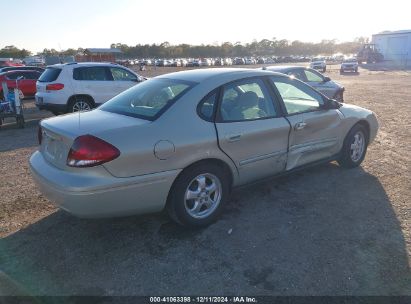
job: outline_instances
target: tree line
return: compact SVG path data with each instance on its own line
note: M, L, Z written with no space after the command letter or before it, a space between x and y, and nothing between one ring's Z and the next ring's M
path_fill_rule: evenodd
M309 56L321 54L330 55L340 52L346 54L357 53L363 43L369 42L366 38L360 37L351 42L338 42L335 40L323 40L319 43L303 42L296 40L295 41L270 39L264 39L243 44L239 42L235 43L225 42L221 44L205 45L192 45L186 44L172 45L168 42L164 42L160 44L138 44L135 46L130 46L120 43L115 43L111 44L111 48L121 49L125 57L130 58L168 58L191 57L195 58L200 57L234 57L257 56L283 56L298 55Z
M299 40L291 41L284 39L280 40L274 39L263 39L259 41L255 40L248 43L235 42L237 43L226 42L219 44L196 45L184 44L172 45L168 42L164 42L159 44L139 44L132 46L120 43L113 43L109 47L120 49L123 53L123 58L168 58L191 57L195 58L200 57L234 57L257 56L287 56L294 55L311 56L320 54L329 55L340 52L346 54L357 53L362 44L367 43L368 39L361 36L350 42L339 42L336 40L323 40L317 43L297 41ZM6 46L0 50L0 57L23 58L32 55L30 51L12 46ZM58 51L54 49L45 49L36 55L75 55L84 52L84 48L73 49L73 47L63 51Z

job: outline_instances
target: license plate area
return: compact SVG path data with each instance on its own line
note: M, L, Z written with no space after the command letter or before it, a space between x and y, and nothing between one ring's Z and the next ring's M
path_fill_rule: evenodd
M43 135L42 151L46 159L50 162L58 167L64 167L66 161L67 155L64 143L60 137L55 135L48 132L44 132Z

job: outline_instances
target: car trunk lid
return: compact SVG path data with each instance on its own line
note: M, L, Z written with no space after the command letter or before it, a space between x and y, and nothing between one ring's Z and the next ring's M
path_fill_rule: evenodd
M42 142L40 147L40 151L48 162L61 169L69 170L69 168L66 164L69 151L75 139L79 136L89 134L103 139L110 142L104 135L106 131L110 131L116 129L126 128L145 124L150 122L145 120L108 112L96 109L89 112L81 112L59 116L41 121L42 135Z

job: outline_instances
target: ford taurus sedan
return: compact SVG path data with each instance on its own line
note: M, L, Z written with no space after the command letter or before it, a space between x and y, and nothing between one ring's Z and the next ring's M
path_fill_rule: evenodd
M222 211L232 188L244 184L275 175L293 171L313 164L337 160L341 167L350 168L360 165L365 156L367 147L375 138L379 126L374 112L353 105L341 104L324 96L300 80L281 74L268 71L245 69L201 69L168 74L153 78L120 94L98 108L90 111L46 119L41 122L39 130L40 149L31 156L30 165L33 175L43 194L59 207L79 217L106 217L156 212L166 208L171 217L178 223L193 226L204 226L214 221Z
M328 77L323 75L319 72L313 69L300 66L270 66L268 67L264 67L263 69L271 71L283 73L294 77L308 84L323 94L330 98L335 99L340 102L343 102L343 95L345 88L340 84L332 80Z

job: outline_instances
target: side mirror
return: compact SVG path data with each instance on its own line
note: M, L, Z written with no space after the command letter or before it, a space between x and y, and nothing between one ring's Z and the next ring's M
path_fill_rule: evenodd
M341 104L335 100L326 98L324 98L324 104L320 107L325 110L334 109L339 109L341 106Z
M331 78L327 76L324 77L324 82L328 82L331 81Z

